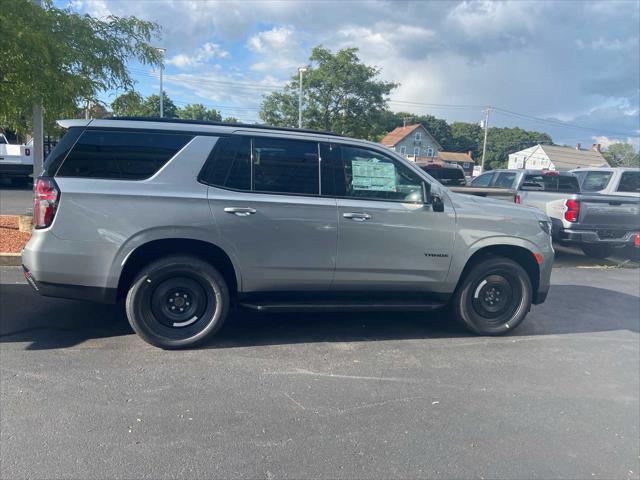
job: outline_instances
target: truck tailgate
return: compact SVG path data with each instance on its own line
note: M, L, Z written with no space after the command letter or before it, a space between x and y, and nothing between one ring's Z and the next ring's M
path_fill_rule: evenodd
M623 230L628 231L635 230L640 231L640 199L621 196L587 195L582 194L580 200L580 210L578 223L571 228L574 229L600 229Z

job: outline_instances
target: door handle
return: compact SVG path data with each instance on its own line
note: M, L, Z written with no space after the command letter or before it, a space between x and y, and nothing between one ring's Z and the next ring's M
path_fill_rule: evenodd
M364 221L369 220L372 218L370 214L364 213L344 213L343 216L345 218L350 219L361 222Z
M249 207L226 207L225 209L224 207L224 212L234 214L237 216L245 217L256 213L256 209Z

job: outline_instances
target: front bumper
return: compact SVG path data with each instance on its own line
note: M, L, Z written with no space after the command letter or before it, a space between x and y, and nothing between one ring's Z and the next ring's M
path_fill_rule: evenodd
M615 247L621 247L633 245L635 237L639 232L635 231L598 230L579 230L563 229L558 234L558 240L573 243L583 243L605 245Z

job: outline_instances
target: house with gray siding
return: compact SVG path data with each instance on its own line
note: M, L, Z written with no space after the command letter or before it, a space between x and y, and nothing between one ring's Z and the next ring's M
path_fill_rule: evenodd
M441 146L422 124L414 124L396 128L384 137L379 143L414 161L427 161L438 156L438 152L442 150Z

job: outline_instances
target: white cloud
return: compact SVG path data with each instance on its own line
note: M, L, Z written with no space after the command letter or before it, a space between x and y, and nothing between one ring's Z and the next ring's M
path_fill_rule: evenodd
M283 73L290 74L292 70L304 62L305 56L309 54L303 51L300 44L300 37L292 27L275 27L271 29L259 32L253 35L247 40L246 45L247 49L255 55L260 60L250 65L251 70L261 72L279 70Z
M256 34L249 38L247 42L247 47L254 52L262 53L282 49L288 49L293 42L294 30L289 27L275 27L272 29L267 31L263 31Z
M213 58L225 58L229 56L228 52L220 48L218 44L207 42L197 49L195 51L193 55L180 54L170 57L164 62L169 65L173 65L181 69L193 68L200 67Z

